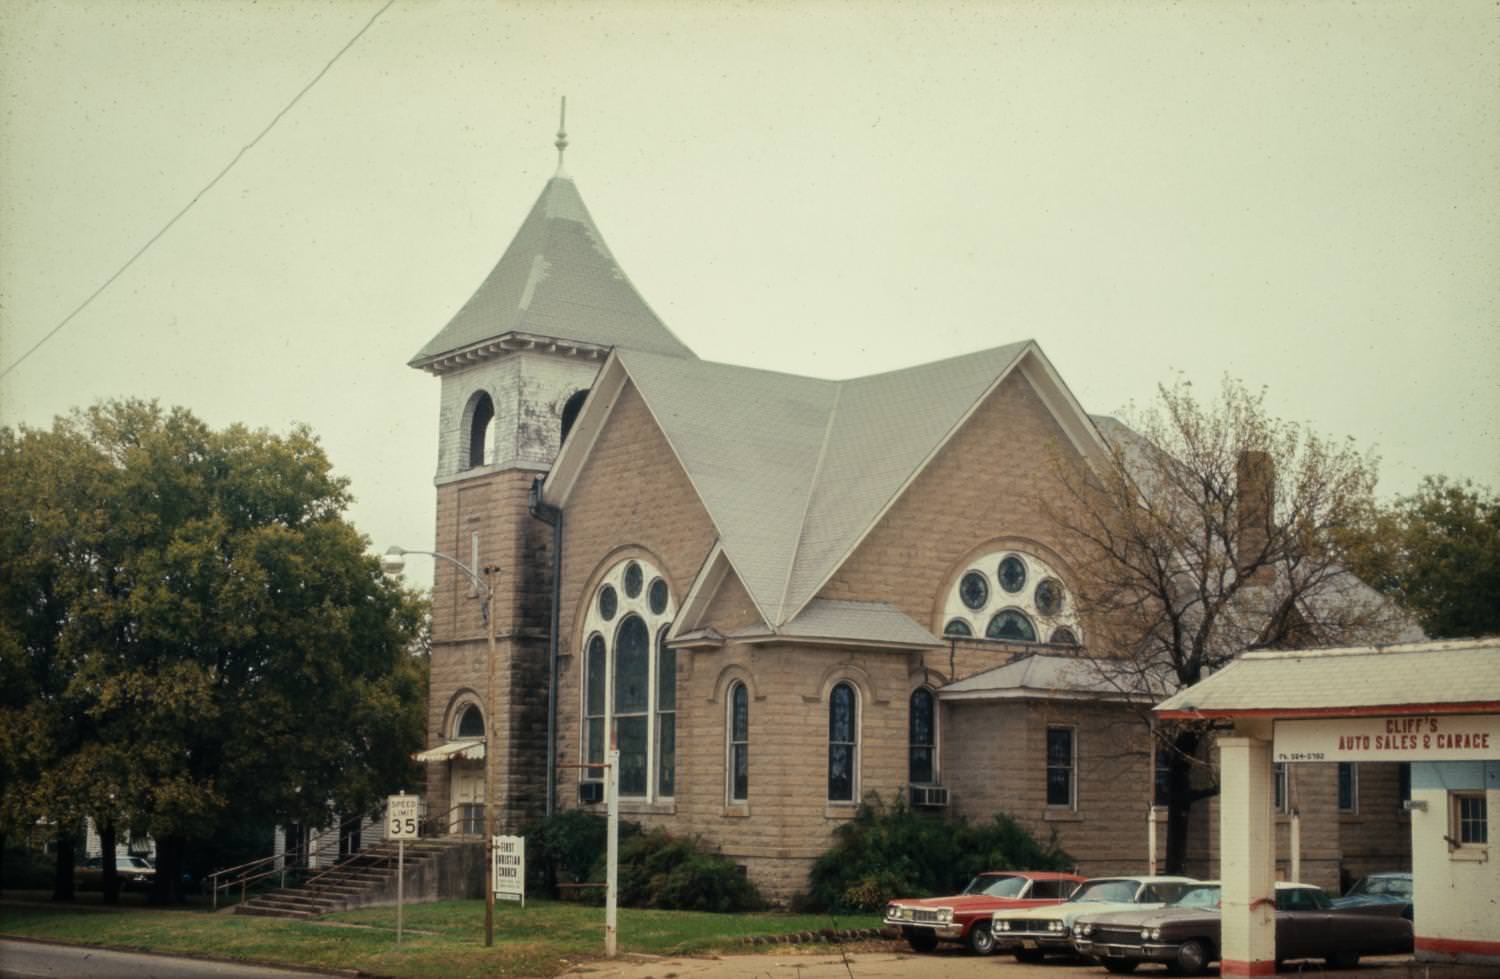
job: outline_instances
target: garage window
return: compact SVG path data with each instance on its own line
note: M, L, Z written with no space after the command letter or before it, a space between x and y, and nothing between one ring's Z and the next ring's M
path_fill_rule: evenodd
M1459 845L1482 845L1488 843L1487 824L1487 802L1484 792L1452 792L1450 796L1450 812L1452 816L1452 829L1451 840Z

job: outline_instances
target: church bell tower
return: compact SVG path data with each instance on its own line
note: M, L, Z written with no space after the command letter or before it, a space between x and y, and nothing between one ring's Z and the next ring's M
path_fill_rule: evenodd
M533 479L546 473L602 362L613 347L620 346L687 358L695 357L650 310L613 258L562 163L567 137L561 126L557 136L558 167L495 267L453 317L408 363L439 378L441 384L436 475L437 511L434 550L451 557L492 582L494 630L493 703L489 703L490 672L484 589L447 561L436 561L432 599L432 650L425 760L429 815L446 814L448 834L481 835L486 799L494 799L497 832L514 832L546 809L549 642L552 589L552 529L528 512Z

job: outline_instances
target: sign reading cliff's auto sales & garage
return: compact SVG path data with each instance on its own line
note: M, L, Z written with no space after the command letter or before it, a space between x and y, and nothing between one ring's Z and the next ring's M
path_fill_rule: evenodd
M1500 758L1500 715L1412 715L1275 721L1273 756L1276 762L1332 762L1492 760Z

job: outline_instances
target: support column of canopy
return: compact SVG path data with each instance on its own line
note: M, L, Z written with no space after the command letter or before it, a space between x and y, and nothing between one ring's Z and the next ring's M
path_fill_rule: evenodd
M1275 976L1275 827L1273 817L1273 787L1272 743L1269 737L1257 737L1237 726L1236 736L1220 738L1220 811L1222 923L1221 977Z

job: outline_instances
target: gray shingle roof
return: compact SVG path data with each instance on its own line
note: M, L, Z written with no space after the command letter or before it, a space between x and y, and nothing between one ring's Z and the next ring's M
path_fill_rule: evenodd
M1020 657L1004 665L990 669L942 687L938 693L941 699L988 699L1034 697L1066 698L1071 695L1097 699L1141 699L1122 690L1117 680L1104 676L1089 659L1083 657L1034 654Z
M779 627L804 607L897 495L983 397L1032 345L1023 342L894 372L843 381L832 381L621 349L616 354L678 456L716 526L735 571L772 627Z
M1438 641L1387 646L1246 653L1214 675L1158 704L1157 712L1188 711L1200 713L1254 711L1258 713L1290 712L1359 707L1394 707L1417 704L1428 705L1494 704L1500 701L1500 636L1486 639Z
M419 367L442 356L513 332L576 341L608 347L627 346L679 357L696 356L654 314L627 279L594 224L572 180L562 175L550 180L497 265L443 329L416 354L409 364Z
M797 615L778 629L776 635L786 638L806 639L849 640L912 647L941 647L943 642L899 609L887 603L858 602L835 600L813 600ZM768 634L764 626L753 626L731 633L734 638L757 638Z

